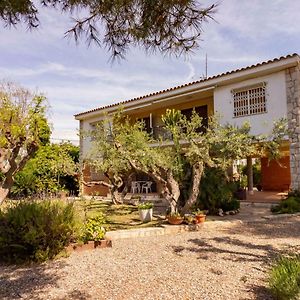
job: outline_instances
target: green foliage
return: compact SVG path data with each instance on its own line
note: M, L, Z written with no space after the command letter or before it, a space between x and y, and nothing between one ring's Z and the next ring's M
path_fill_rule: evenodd
M300 190L293 190L288 193L288 197L294 197L298 199L299 199L300 202Z
M193 214L194 215L206 215L206 212L207 211L198 209L194 211Z
M300 198L294 197L295 196L291 196L286 199L282 200L278 205L272 207L271 210L273 213L286 214L284 213L290 214L300 212Z
M2 174L2 179L0 187L6 192L1 195L0 202L3 201L13 184L15 174L22 169L28 160L35 154L39 147L48 143L50 138L51 131L46 118L47 106L45 102L46 100L44 96L31 93L30 91L16 84L8 82L1 82L0 85L0 170Z
M88 218L85 223L83 229L83 233L82 238L83 242L94 241L99 241L103 239L104 239L105 234L105 230L103 226L103 225L106 221L106 220L105 216L101 213L97 213L99 214L97 216L92 218Z
M128 117L124 117L120 111L101 122L90 136L93 140L92 155L88 158L91 164L99 171L104 173L109 179L115 190L122 186L123 181L122 176L132 169L138 172L144 172L161 184L163 195L169 202L173 212L181 208L187 212L195 202L199 191L202 195L199 202L200 208L209 209L211 213L215 213L219 208L238 207L238 203L232 201L232 190L221 176L223 183L219 185L220 176L209 179L210 174L206 174L206 178L200 190L194 187L201 179L203 170L211 168L223 170L223 176L225 171L236 160L251 156L257 156L265 154L268 149L272 148L275 152L279 150L280 138L286 127L280 125L272 136L274 140L270 141L269 137L254 136L250 134L250 125L246 123L240 127L228 125L222 126L216 118L210 118L208 128L202 131L202 118L194 111L190 120L175 110L167 110L166 115L162 117L164 128L173 139L167 143L161 139L155 141L147 132L143 131L143 123L135 122ZM158 143L161 147L153 147L153 143ZM206 186L205 181L211 181Z
M270 272L269 279L269 286L272 293L276 299L280 300L299 299L300 293L300 260L298 255L293 257L284 257L280 258L272 268Z
M235 210L239 208L239 201L233 198L234 184L227 181L224 171L220 169L212 168L207 168L201 182L200 187L201 193L198 198L196 205L202 209L208 210L210 214L216 214L220 208L225 211Z
M165 0L129 0L125 1L115 0L96 1L84 0L68 0L60 1L54 0L38 1L28 0L24 1L16 0L6 0L0 2L0 19L8 26L14 26L20 23L25 23L26 26L32 29L40 25L39 16L39 11L41 7L47 7L54 8L61 12L65 15L69 14L75 23L69 30L65 29L67 35L71 35L77 42L81 37L90 45L91 42L108 49L113 57L123 57L131 44L142 48L143 47L147 52L159 51L163 53L180 55L181 53L190 51L197 48L203 31L202 24L211 19L215 11L216 4L212 4L204 7L196 1L192 0L183 1L173 0L163 1ZM78 19L78 15L86 15Z
M76 177L77 166L79 159L79 147L73 145L69 143L63 143L61 144L51 144L41 147L33 158L28 161L23 170L16 175L14 184L11 190L11 196L16 197L25 197L44 192L57 192L64 189L78 192L78 181Z
M141 210L145 210L153 208L153 203L149 202L145 202L147 203L142 203L138 205L138 209Z
M77 231L77 225L74 208L72 204L66 204L57 201L53 202L48 201L38 202L24 202L14 205L0 212L0 256L2 260L13 262L19 262L29 260L39 262L54 258L60 252L76 237Z
M259 163L255 163L254 165L253 163L253 182L254 186L259 185L257 184L261 184L261 167ZM247 175L247 166L244 166L242 170L242 174L245 175Z

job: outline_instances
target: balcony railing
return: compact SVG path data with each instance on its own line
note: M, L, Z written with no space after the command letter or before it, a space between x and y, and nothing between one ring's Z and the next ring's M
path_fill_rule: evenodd
M163 127L161 126L154 126L151 131L150 133L154 139L159 140L172 140L172 134Z

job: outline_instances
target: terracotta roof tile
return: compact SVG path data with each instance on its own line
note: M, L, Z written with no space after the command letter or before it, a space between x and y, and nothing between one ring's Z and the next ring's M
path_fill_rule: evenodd
M298 56L298 54L297 53L293 53L285 56L283 56L255 64L241 68L226 72L203 79L184 84L155 92L123 101L100 107L96 108L80 113L76 114L75 117L101 110L120 105L120 104L124 104L138 100L139 100L152 96L175 90L185 87L204 82L217 78L227 75L250 69L271 63L279 61Z

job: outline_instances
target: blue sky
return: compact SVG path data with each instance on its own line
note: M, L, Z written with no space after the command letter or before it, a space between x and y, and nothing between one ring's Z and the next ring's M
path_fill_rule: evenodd
M200 48L188 57L175 58L165 57L158 53L154 55L147 55L139 49L132 48L125 60L111 64L106 50L94 46L88 48L83 42L78 45L71 41L64 38L63 34L70 26L71 22L67 15L62 15L54 10L49 9L41 11L40 19L42 24L38 30L27 31L21 26L9 29L2 26L0 33L0 78L16 81L25 86L42 92L47 96L50 106L49 116L53 127L52 138L57 139L77 140L78 123L74 119L73 115L86 110L108 104L113 103L198 79L204 74L206 52L208 56L208 76L295 52L300 53L300 1L288 0L254 0L250 1L232 0L222 0L219 6L218 11L215 15L216 22L212 21L204 25L204 32Z

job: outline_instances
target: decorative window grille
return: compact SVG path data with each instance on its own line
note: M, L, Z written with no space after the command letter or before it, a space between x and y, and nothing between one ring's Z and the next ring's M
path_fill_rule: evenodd
M265 83L264 83L250 87L232 91L233 95L234 103L234 117L240 117L250 115L261 114L267 112L266 105L266 90Z

